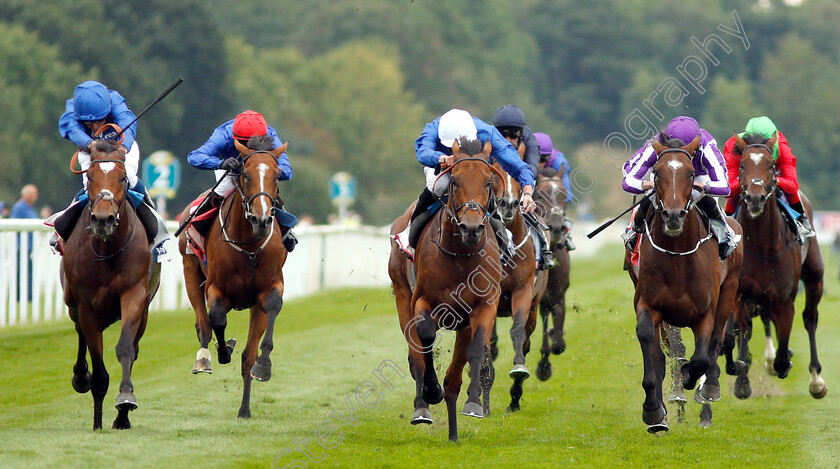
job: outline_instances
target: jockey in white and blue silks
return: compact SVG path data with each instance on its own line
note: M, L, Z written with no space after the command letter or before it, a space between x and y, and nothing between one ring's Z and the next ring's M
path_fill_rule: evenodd
M251 137L268 136L273 140L273 148L278 148L283 145L275 129L269 127L261 114L250 109L239 114L233 119L222 124L214 130L205 143L188 154L187 161L196 168L214 171L217 182L225 176L210 195L210 200L197 215L215 207L219 207L226 196L235 189L234 179L242 165L239 152L236 148L234 141L237 140L246 146ZM298 241L291 229L298 220L279 205L274 211L284 237L284 245L290 253ZM279 181L290 180L294 174L287 155L284 151L276 160L280 171Z
M137 124L133 122L136 116L128 107L124 97L117 91L109 90L101 83L94 81L85 81L75 88L73 98L66 100L65 111L60 118L58 126L60 135L75 144L79 149L77 159L82 171L87 170L90 165L90 149L96 140L116 137L116 131L107 131L93 138L94 134L107 124L116 124L123 131L121 144L125 149L125 169L129 184L129 189L143 197L145 201L137 205L136 210L150 237L155 262L170 259L163 243L169 239L164 220L157 212L147 193L144 185L137 175L140 157L139 146L135 140ZM82 191L65 212L72 225L80 212L75 204ZM86 190L88 182L87 174L83 172L83 185ZM68 232L62 233L62 237L69 236ZM63 223L59 222L56 225L57 229Z
M426 178L426 189L421 194L410 220L415 220L437 201L447 190L450 178L448 172L439 178L442 163L448 166L454 163L451 147L458 138L479 139L484 144L490 141L492 148L489 164L492 164L494 159L498 160L504 170L513 176L522 187L523 195L521 201L522 209L527 213L533 212L536 207L533 198L534 175L515 149L499 132L496 128L462 110L452 109L437 119L425 125L420 137L415 141L416 158L423 165ZM416 240L409 240L411 222L405 230L393 237L412 261ZM489 218L500 241L500 247L503 251L510 244L502 221L495 216ZM428 217L424 217L422 224L428 221Z
M692 198L713 223L717 223L719 228L716 232L720 246L720 257L725 260L737 246L731 229L726 222L725 216L712 196L727 197L730 191L723 155L717 146L716 141L705 129L701 129L694 118L680 115L669 122L664 133L653 138L677 139L687 144L700 136L700 145L691 159L695 172L694 185L703 188L702 192L695 187L692 191ZM645 180L659 158L649 140L623 165L624 178L622 186L625 191L634 194L640 194L650 191L639 206L631 226L625 234L625 242L634 246L638 235L643 229L644 218L651 203L650 198L654 184L652 180Z

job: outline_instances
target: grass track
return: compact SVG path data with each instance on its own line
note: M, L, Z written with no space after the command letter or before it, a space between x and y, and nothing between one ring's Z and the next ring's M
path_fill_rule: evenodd
M302 458L311 467L680 467L707 465L722 467L840 467L840 323L836 314L840 301L836 261L826 252L829 263L818 338L828 396L817 402L807 392L807 336L802 325L800 298L791 345L796 354L790 375L785 381L765 375L759 360L764 349L758 332L751 345L756 360L750 372L754 390L752 398L741 402L731 395L732 378L724 377L724 398L714 405L714 427L705 430L697 427L699 404L688 403L685 423L672 422L668 435L650 436L641 420L641 355L634 331L631 282L620 268L620 250L616 245L592 259L574 260L566 330L567 352L553 357L554 375L549 382L526 381L521 413L506 414L512 353L507 332L511 319L500 319L500 356L492 395L493 415L482 420L459 418L460 443L447 442L445 404L434 406L435 425L414 427L407 423L412 411L413 380L385 371L395 388L378 387L370 396L371 408L362 407L353 395L362 382L380 383L371 373L384 360L392 360L406 373L406 346L397 325L392 295L385 289L334 291L286 303L277 324L272 381L252 384L252 420L236 419L241 393L239 354L247 333L247 312L229 314L229 335L240 340L232 364L214 366L215 374L194 376L190 372L197 346L191 311L152 314L132 376L140 408L131 414L133 429L126 431L110 430L120 374L113 351L119 331L115 325L105 332L106 364L112 377L101 432L92 432L92 398L75 393L69 384L77 339L69 319L46 324L11 327L0 331L0 467L269 467L280 450L306 444L318 465L296 450L275 459L280 468ZM314 441L319 424L332 421L335 431L322 439L336 445L325 450ZM528 368L535 370L538 353L528 356ZM460 397L465 401L466 381Z

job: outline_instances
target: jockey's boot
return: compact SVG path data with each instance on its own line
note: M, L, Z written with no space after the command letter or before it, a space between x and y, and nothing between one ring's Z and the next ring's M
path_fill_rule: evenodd
M697 206L706 214L710 221L710 226L719 244L719 256L721 260L728 258L737 247L737 243L734 238L734 233L727 223L724 215L713 197L706 195L698 201Z
M565 229L565 244L567 251L572 251L576 249L576 247L572 239L571 233L572 221L568 219L564 219L563 225Z
M194 213L193 218L194 219L200 215L209 211L215 208L219 208L224 200L224 196L211 191L206 197L210 200L201 203ZM191 223L196 230L202 237L206 238L209 230L213 222L213 218L209 218L204 220L194 221Z
M514 248L510 237L503 221L495 214L489 217L489 221L496 235L500 253L500 261L503 266L511 265L514 261Z
M795 221L797 234L797 238L800 244L804 244L806 238L815 236L815 232L800 200L800 201L795 204L791 204L791 208L797 211L800 215Z
M292 252L298 243L298 239L292 229L297 224L297 218L292 214L286 210L283 201L279 196L275 199L274 213L281 230L282 238L284 246L287 252Z
M409 260L414 262L414 252L424 227L431 218L431 214L427 209L437 201L437 199L428 188L425 188L418 199L406 228L401 232L392 237Z
M171 256L166 249L165 242L169 240L169 234L166 227L166 223L162 217L157 211L154 203L150 197L143 183L138 178L138 182L130 189L144 196L142 201L136 208L136 212L144 227L149 240L152 253L153 261L159 263L166 261L171 260Z
M541 259L537 267L538 270L548 270L553 268L557 265L554 259L554 255L550 248L549 243L542 225L540 221L535 215L530 214L528 215L523 215L523 219L528 227L535 233L538 240Z
M79 199L86 194L83 188L76 194L68 207L62 211L57 213L50 217L54 225L56 234L50 238L50 245L55 252L63 253L60 247L61 245L58 240L58 236L63 240L67 240L71 234L79 217L84 209L87 205L87 200L82 201Z
M635 248L640 235L644 230L645 217L651 205L651 199L646 195L644 195L642 200L636 210L635 215L631 221L631 225L626 228L624 233L621 236L627 249L632 252Z

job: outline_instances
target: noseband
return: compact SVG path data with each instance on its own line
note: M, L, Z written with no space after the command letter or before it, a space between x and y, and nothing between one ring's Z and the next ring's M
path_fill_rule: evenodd
M103 200L108 202L116 209L116 219L115 226L119 226L121 208L125 201L125 196L117 202L112 192L108 191L106 192L100 192L90 199L88 206L88 210L92 216L93 209L98 202ZM123 160L110 158L105 159L91 160L90 165L102 163L118 163L125 166L125 162ZM124 175L123 179L124 189L124 194L128 189L128 179ZM89 170L85 170L80 172L83 173Z
M488 202L486 207L473 200L459 205L453 209L432 191L433 195L450 216L450 218L456 225L461 223L458 213L463 209L464 213L473 210L483 213L482 223L488 220L490 215L489 207L495 200L492 183L488 186ZM458 164L465 161L480 161L484 163L501 178L503 179L502 174L485 159L478 157L467 157L458 160L451 166L442 172L438 177L438 179L451 170ZM451 196L452 192L452 182L451 180L447 191Z

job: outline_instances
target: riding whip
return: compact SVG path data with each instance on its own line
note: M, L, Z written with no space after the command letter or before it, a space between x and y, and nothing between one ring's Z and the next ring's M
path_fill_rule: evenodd
M183 78L180 77L174 82L163 92L151 103L138 115L136 116L134 120L118 133L115 138L119 137L124 131L130 127L152 107L163 99L173 90L179 85L183 82Z
M174 238L178 238L181 233L189 224L196 215L201 209L207 203L210 198L210 196L216 188L226 177L231 170L225 170L225 173L217 181L199 205L187 218L179 227L174 234Z
M606 222L588 234L586 236L590 239L605 229L625 214L630 211L641 203L645 199L643 197L637 202L636 202L620 214L614 218Z

